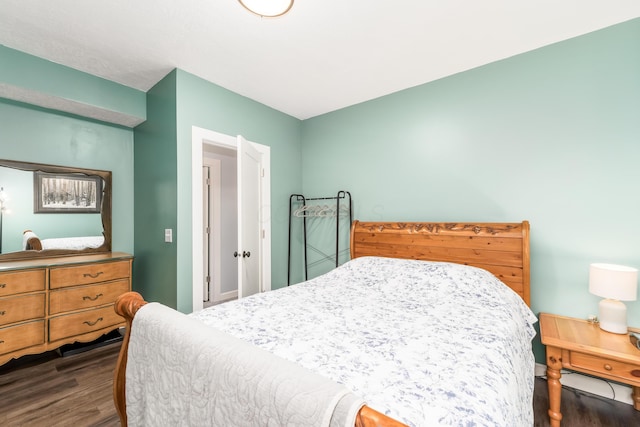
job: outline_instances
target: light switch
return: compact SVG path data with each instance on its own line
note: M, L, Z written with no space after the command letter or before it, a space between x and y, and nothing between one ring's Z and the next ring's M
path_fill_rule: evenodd
M165 229L164 232L165 238L165 242L170 243L172 242L172 229Z

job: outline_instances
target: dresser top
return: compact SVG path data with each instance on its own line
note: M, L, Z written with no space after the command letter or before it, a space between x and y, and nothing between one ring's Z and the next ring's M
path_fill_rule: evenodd
M133 255L122 252L105 252L103 253L89 254L83 255L61 256L46 258L31 259L8 261L0 262L0 272L36 268L43 268L67 265L107 262L116 260L133 258Z

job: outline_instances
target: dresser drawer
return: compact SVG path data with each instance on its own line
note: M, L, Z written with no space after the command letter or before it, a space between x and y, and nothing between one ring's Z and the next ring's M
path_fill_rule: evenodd
M83 312L49 318L49 341L53 342L65 338L83 334L95 331L124 323L124 319L115 313L113 305L106 307L84 311Z
M607 376L617 378L627 381L636 381L640 386L640 364L636 365L605 358L587 355L577 352L571 352L570 365L580 370L592 371Z
M107 304L114 303L117 297L125 292L129 291L129 280L126 279L94 285L64 288L60 290L51 291L49 295L49 314L54 314L101 306Z
M40 345L44 343L45 334L44 321L36 321L11 327L0 328L0 354L4 354L36 345Z
M45 316L45 296L44 292L39 294L31 294L31 295L0 298L0 326L27 320L42 318Z
M52 289L79 285L95 283L130 277L130 261L119 261L117 262L111 262L88 264L69 267L52 268L50 271L49 288Z
M45 289L45 278L46 274L44 269L39 269L35 270L29 270L6 272L0 273L0 297L14 294L38 291L41 291Z

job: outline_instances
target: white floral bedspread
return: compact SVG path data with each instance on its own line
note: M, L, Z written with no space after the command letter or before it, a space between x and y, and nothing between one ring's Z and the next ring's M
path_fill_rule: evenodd
M104 242L104 236L84 236L80 237L52 238L42 240L42 249L60 249L79 250L89 248L99 248Z
M532 401L534 374L534 359L531 346L536 318L520 297L490 273L481 269L455 264L372 257L362 257L351 261L324 275L303 283L205 309L192 315L206 323L343 384L357 395L362 396L370 407L412 426L454 425L459 426L501 426L516 427L533 425Z

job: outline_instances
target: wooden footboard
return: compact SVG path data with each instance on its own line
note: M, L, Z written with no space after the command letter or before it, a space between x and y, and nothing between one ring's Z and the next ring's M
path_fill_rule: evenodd
M120 418L121 426L127 427L125 376L127 363L128 347L133 319L138 310L147 303L138 292L127 292L119 297L115 304L115 312L126 319L126 333L124 337L114 375L113 393L115 406ZM357 415L355 423L355 427L401 427L406 425L395 420L368 407L364 406Z
M139 293L135 292L128 292L121 295L116 301L114 308L117 314L125 318L126 324L126 332L123 340L114 374L113 391L114 403L119 416L122 427L127 427L126 400L126 390L125 390L128 349L131 328L133 319L138 310L147 303Z

